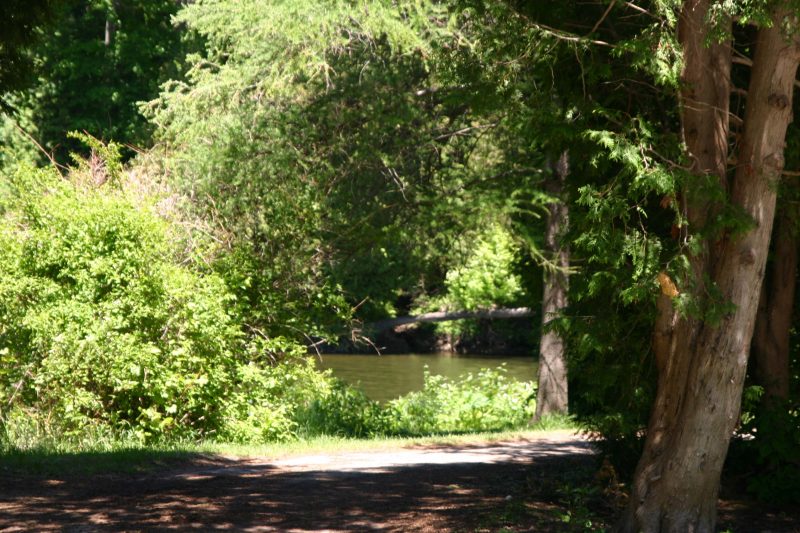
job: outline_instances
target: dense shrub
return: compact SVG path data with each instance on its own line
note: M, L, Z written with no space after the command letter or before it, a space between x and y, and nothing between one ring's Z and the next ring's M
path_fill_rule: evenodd
M298 350L294 355L275 365L263 365L252 362L238 366L235 385L229 395L224 401L224 419L219 434L215 436L216 440L251 444L291 440L308 433L306 421L309 408L316 402L330 394L333 388L333 381L329 373L318 372L311 358L301 356Z
M305 433L309 435L321 434L351 437L371 437L388 433L388 424L387 413L378 402L371 400L360 390L339 380L334 380L333 384L328 393L314 400L304 415L304 425Z
M535 411L535 386L529 382L520 382L505 376L505 367L494 370L484 369L476 374L468 373L456 381L426 372L424 388L392 401L389 406L390 433L416 435L447 432L473 432L508 429L524 426L532 417Z
M341 382L335 382L332 388L313 402L304 421L307 433L360 437L380 435L398 435L415 436L446 433L463 433L501 430L523 427L530 421L535 410L535 386L529 382L520 382L506 376L504 367L497 369L484 369L476 374L468 373L455 380L426 372L423 389L395 399L384 406L368 398L363 392Z
M746 489L761 501L783 504L800 502L800 405L795 401L764 400L762 387L755 385L745 387L742 404L742 424L731 444L724 471L725 475L746 480Z
M447 299L462 309L484 308L511 303L523 296L523 288L519 275L514 271L518 250L509 232L499 225L493 225L475 240L471 243L469 255L464 259L463 264L449 270L446 275Z
M749 454L753 461L748 464L753 475L748 484L748 490L761 500L774 503L800 503L800 411L797 404L775 405L772 409L763 407L750 425L743 428L756 435L753 441L743 441L743 447L750 446Z
M200 276L172 260L165 224L157 216L133 205L120 191L79 187L49 170L21 170L11 177L1 201L3 215L0 228L0 348L4 362L0 377L3 407L33 408L38 418L56 421L65 434L84 432L89 425L101 424L122 430L133 429L143 438L172 433L203 434L219 425L218 401L230 387L235 375L234 353L240 337L236 320L226 311L231 299L222 281L213 275Z
M525 269L520 246L513 239L509 231L496 222L476 233L467 234L453 244L450 253L452 263L446 271L442 292L437 295L420 294L413 302L411 314L448 310L454 311L487 309L496 307L528 305L530 301L529 287L520 272ZM465 319L435 323L430 328L439 338L446 338L453 350L476 353L503 350L509 345L514 347L535 345L532 338L533 328L527 323L522 327L518 321L476 319Z

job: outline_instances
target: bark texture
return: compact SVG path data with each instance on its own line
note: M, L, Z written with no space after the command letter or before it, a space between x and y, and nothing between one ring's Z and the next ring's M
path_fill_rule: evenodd
M762 288L752 345L752 354L756 381L764 387L764 400L767 405L789 399L789 371L790 337L795 294L798 257L796 236L793 230L794 222L791 213L784 209L777 218L773 238L773 258Z
M781 9L773 14L773 27L759 30L736 171L730 183L727 177L731 45L708 37L707 15L712 0L686 0L679 20L679 35L684 53L682 116L685 143L696 179L682 192L682 205L689 223L682 237L688 241L706 228L723 206L701 192L709 176L718 182L729 202L753 221L747 230L719 230L714 241L706 241L690 259L692 271L687 279L677 281L681 291L688 292L701 306L709 304L709 283L732 310L716 321L677 315L667 290L660 296L653 344L659 373L658 390L647 432L645 448L636 470L630 503L618 529L627 532L714 532L719 480L731 435L737 423L742 390L774 216L777 184L782 171L785 133L791 117L793 85L800 53L796 39L783 33L789 12Z
M551 259L553 264L545 269L544 276L542 312L542 325L543 333L540 343L537 402L534 422L546 415L568 413L568 393L567 370L564 341L556 331L548 329L549 323L560 316L567 303L569 256L568 248L562 241L568 222L568 208L566 202L562 201L565 181L569 173L569 157L565 150L554 167L552 176L545 185L548 194L557 199L548 206L545 237L545 252Z

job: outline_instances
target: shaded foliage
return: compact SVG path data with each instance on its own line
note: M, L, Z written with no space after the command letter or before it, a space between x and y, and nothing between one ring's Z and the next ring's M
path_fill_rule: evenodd
M5 99L6 93L26 87L32 80L34 72L34 63L31 50L41 38L44 28L53 23L60 8L67 3L63 0L36 0L30 1L8 0L0 14L0 109L5 112L12 111L9 102Z
M173 26L171 19L181 4L172 0L143 1L135 0L116 0L112 2L86 0L62 2L53 8L59 20L51 30L43 33L38 44L30 50L30 62L35 65L37 76L32 88L14 97L15 106L29 110L28 120L37 139L62 164L70 163L69 154L73 151L85 153L82 144L67 137L66 133L73 130L84 131L103 140L140 146L148 144L152 128L138 112L138 102L153 98L164 81L178 77L181 71L180 62L188 44L182 40L182 33ZM35 12L29 8L17 8L20 13ZM132 151L124 149L125 156L130 156Z

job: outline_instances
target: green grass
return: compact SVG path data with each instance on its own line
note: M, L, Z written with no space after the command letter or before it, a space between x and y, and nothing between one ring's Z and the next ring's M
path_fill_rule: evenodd
M214 442L181 442L162 445L134 447L127 443L119 443L115 446L105 442L96 449L86 445L80 450L72 451L49 448L36 448L25 450L6 449L0 451L0 469L30 475L88 475L100 473L127 473L157 470L195 461L210 461L257 456L270 459L309 454L340 453L350 451L377 451L420 446L477 444L528 438L533 438L543 430L524 430L408 438L399 437L364 439L351 439L328 436L319 436L304 440L256 446ZM573 429L565 426L557 427L547 426L547 430L558 429Z
M530 429L542 431L564 430L568 429L577 431L581 429L580 424L576 421L574 417L566 415L548 415L541 418L537 423L532 425Z
M0 451L0 469L6 472L12 472L29 475L53 476L66 475L89 475L101 473L133 473L159 469L171 464L177 464L202 458L202 454L189 449L177 446L169 447L122 448L110 450L63 452L49 449L9 450Z

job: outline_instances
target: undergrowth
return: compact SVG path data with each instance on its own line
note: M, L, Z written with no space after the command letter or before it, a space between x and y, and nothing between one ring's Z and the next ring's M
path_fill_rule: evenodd
M225 400L228 406L217 431L194 435L180 432L155 439L143 439L139 431L115 428L97 421L85 425L80 432L65 432L62 425L30 407L17 407L4 413L0 430L0 449L21 451L34 450L56 453L92 451L99 452L153 445L157 448L203 441L244 445L259 445L282 442L299 442L327 437L336 439L439 436L520 429L527 427L535 406L535 386L529 382L520 382L507 377L503 367L493 370L485 369L476 374L466 374L455 380L425 373L425 387L383 405L370 399L361 391L332 377L328 372L317 372L311 363L297 361L257 371ZM570 419L545 419L534 427L545 430L571 426Z

